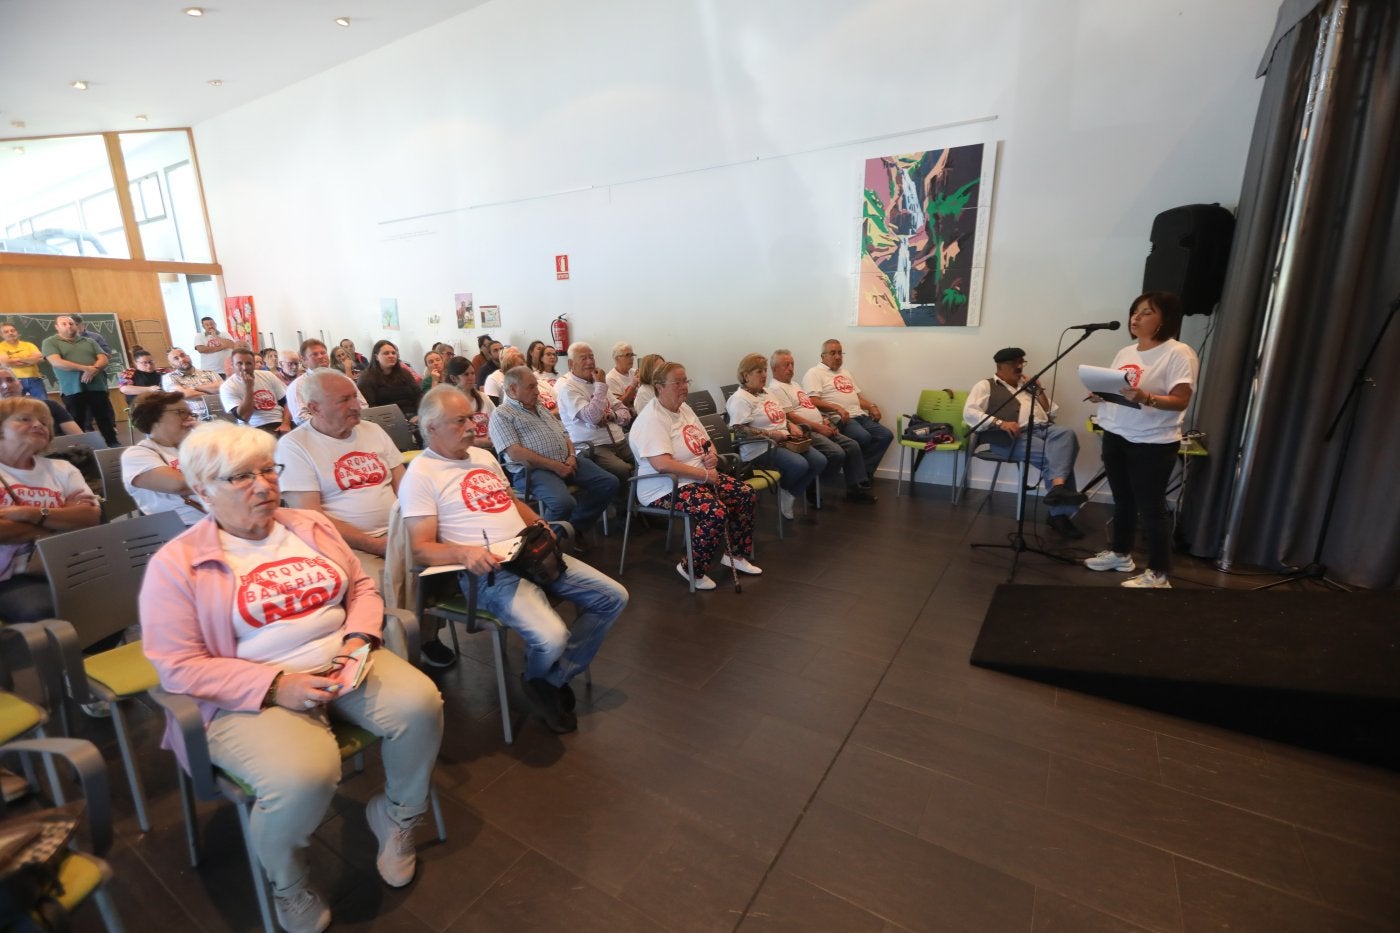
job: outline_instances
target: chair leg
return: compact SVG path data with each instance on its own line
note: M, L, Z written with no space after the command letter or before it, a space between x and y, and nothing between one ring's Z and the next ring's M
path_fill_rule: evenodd
M106 929L110 933L125 933L120 917L104 882L93 894L93 898L96 903Z
M187 844L191 866L197 868L199 863L199 831L192 784L180 764L176 760L177 784L184 816Z
M899 459L897 475L897 485L896 492L897 498L902 497L902 487L904 479L904 466L910 449L901 445L899 452ZM912 487L913 477L911 472L909 481L912 494Z
M685 535L686 562L689 573L688 577L689 593L694 594L696 590L695 586L698 570L694 565L690 516L687 512L684 518L683 527ZM668 550L669 548L669 523L668 525Z
M439 841L444 843L447 839L447 834L438 794L435 787L430 789L430 803L436 826Z
M634 511L629 500L627 515L624 524L624 536L622 542L618 573L619 577L623 574L625 566L625 559L627 546L630 536L630 530Z
M252 801L236 803L243 838L265 933L277 933L277 926L273 918L271 903L270 883L266 877L253 846L249 813L252 805Z
M497 676L498 692L502 721L504 740L507 745L513 744L513 730L506 678L505 631L497 626L492 633L493 650Z
M124 766L132 793L138 824L142 832L149 832L150 828L145 802L144 791L119 700L113 698L109 703Z

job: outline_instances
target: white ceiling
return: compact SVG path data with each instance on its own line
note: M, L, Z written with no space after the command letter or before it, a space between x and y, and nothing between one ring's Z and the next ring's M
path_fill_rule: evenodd
M181 12L196 0L0 0L0 139L35 136L192 125L483 4L486 0L223 0L197 19ZM81 79L91 83L87 91L72 90L68 83ZM349 29L334 24L338 15L352 18ZM220 88L208 85L211 78L224 81ZM134 119L145 113L148 123Z

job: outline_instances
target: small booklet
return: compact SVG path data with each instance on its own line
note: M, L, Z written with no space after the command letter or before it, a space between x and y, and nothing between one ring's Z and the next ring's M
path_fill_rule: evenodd
M487 549L499 559L501 563L505 563L515 558L523 542L523 537L516 536L486 545ZM420 576L425 577L441 573L462 571L466 569L463 564L442 564L429 567L421 571Z
M1119 370L1081 364L1078 369L1080 379L1088 391L1099 396L1104 401L1137 409L1142 407L1139 403L1128 400L1119 393L1130 386L1128 373Z
M371 647L367 644L346 655L339 657L335 663L315 673L331 678L338 685L334 692L338 695L343 695L357 689L363 682L372 665Z

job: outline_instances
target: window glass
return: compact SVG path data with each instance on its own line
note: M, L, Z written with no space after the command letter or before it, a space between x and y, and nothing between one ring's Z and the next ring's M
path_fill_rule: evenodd
M79 136L0 143L0 227L5 233L0 239L0 251L10 252L130 258L120 221L113 228L110 212L104 216L99 204L96 223L85 216L83 203L113 190L114 186L105 146L100 136Z
M194 177L188 134L184 131L154 131L118 134L131 188L133 205L146 259L198 262L212 261L198 185Z

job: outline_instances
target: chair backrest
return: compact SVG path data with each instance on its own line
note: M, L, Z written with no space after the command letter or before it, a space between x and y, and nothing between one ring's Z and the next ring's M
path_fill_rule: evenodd
M737 391L739 387L738 384L730 384L719 387L726 403Z
M94 451L107 447L106 442L100 433L95 431L90 431L77 435L58 435L53 437L45 453L67 450L76 447L85 447Z
M138 596L148 561L157 550L185 530L185 525L174 510L60 534L36 542L50 585L56 616L72 624L83 648L139 622Z
M735 454L735 447L729 425L725 423L723 417L716 413L701 415L700 420L714 446L715 453L721 456Z
M712 394L709 390L699 390L688 394L686 401L698 417L717 413L719 409Z
M122 481L121 458L127 447L98 449L94 453L100 474L103 490L103 516L105 521L111 521L115 518L139 511L138 507Z
M400 452L418 448L414 438L412 428L402 411L397 405L389 404L361 409L361 419L375 423L385 430Z
M934 389L936 390L922 390L917 410L919 416L931 422L944 422L952 425L954 429L954 436L958 442L966 441L970 427L963 421L963 410L968 394L966 390Z

